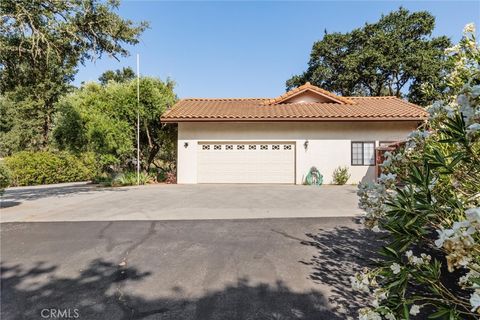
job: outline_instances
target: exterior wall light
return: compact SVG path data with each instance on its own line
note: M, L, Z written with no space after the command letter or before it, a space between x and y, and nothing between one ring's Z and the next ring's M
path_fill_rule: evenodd
M310 141L306 140L305 139L304 146L305 151L309 150L308 149L309 142Z
M184 143L184 148L187 148L189 145L189 143L187 142Z

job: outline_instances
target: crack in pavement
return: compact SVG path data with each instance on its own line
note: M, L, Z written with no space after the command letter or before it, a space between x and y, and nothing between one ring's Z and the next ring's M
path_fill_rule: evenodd
M117 271L118 275L115 280L118 284L116 290L116 295L118 300L124 307L128 308L131 312L130 319L140 319L152 314L163 313L170 310L167 308L160 308L160 309L143 312L139 311L137 307L130 305L125 296L124 291L125 282L129 276L125 269L127 267L129 255L141 245L147 241L150 237L156 233L155 226L156 228L156 222L152 221L149 228L145 234L137 241L125 249L121 255L121 261L118 265ZM108 226L103 229L107 230Z
M116 242L112 236L109 236L105 234L106 230L110 228L113 225L114 221L110 222L104 227L99 231L97 239L103 239L107 241L106 250L107 252L111 252L115 247L132 242L131 240L122 241Z

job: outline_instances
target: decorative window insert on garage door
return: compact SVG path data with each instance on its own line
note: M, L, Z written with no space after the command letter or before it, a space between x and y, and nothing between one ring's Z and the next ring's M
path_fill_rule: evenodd
M280 142L199 142L197 149L197 179L198 183L272 183L295 184L295 143Z

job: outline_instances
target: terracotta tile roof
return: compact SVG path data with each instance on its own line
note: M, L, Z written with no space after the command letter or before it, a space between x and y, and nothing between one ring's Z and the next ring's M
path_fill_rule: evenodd
M181 100L162 116L161 121L166 122L216 121L222 122L227 121L408 121L420 121L427 119L427 112L422 108L393 96L373 97L350 97L346 98L337 96L331 97L337 100L341 97L341 102L322 103L314 102L290 103L279 103L284 100L287 94L275 99L262 98L218 99L208 99L202 98Z

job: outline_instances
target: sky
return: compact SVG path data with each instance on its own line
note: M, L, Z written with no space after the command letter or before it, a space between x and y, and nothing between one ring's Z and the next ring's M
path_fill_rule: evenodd
M164 79L170 76L176 83L175 91L180 98L193 97L275 97L285 92L285 81L293 75L303 72L306 68L313 43L322 38L325 29L329 32L346 32L378 20L381 16L402 6L412 11L427 10L436 17L436 25L433 36L446 35L456 42L460 39L463 27L473 21L480 27L480 1L294 1L243 1L239 2L227 1L214 2L208 1L122 1L118 12L121 16L136 21L147 20L151 27L142 34L140 43L133 47L127 46L131 55L118 61L107 56L79 67L74 84L78 85L84 81L96 81L102 72L129 66L136 70L136 54L140 55L140 74Z

